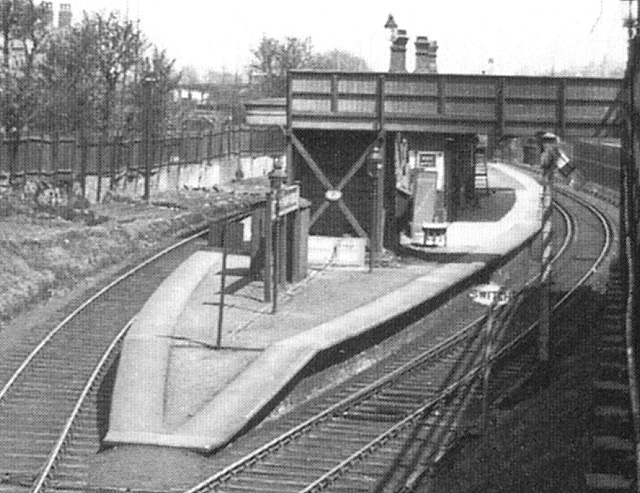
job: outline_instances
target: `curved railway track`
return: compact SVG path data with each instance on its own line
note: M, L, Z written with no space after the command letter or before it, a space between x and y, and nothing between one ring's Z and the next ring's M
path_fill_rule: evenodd
M416 430L438 431L440 438L420 436L419 443L431 443L444 450L457 428L462 426L477 406L477 376L481 342L481 319L426 351L422 347L381 364L375 371L385 377L355 381L332 395L306 419L285 416L277 422L285 433L195 487L190 491L320 491L330 485L337 489L342 483L349 492L366 477L381 481L377 474L357 473L357 480L349 479L348 471L356 471L353 464L377 464L377 470L399 451ZM43 491L83 491L87 489L88 458L100 449L101 431L97 424L104 421L108 406L108 372L118 355L120 343L132 319L158 284L198 247L193 241L199 233L158 254L101 290L61 322L32 349L22 348L0 364L0 428L4 431L0 440L0 489ZM452 421L447 426L440 425L443 418ZM308 450L322 452L314 457ZM562 250L570 248L567 239ZM382 457L372 462L375 453Z
M453 443L457 434L466 430L476 422L480 411L483 336L482 317L435 346L433 338L415 342L410 350L383 361L370 371L364 372L297 413L279 418L277 427L283 431L267 443L242 456L242 446L233 451L236 460L191 489L189 493L209 491L239 492L392 491L410 491L420 478ZM554 278L554 282L565 294L555 301L554 311L566 304L603 261L611 245L613 231L605 216L588 203L576 198L563 197L555 203L566 223L567 237L554 261L559 265L573 265ZM524 324L504 330L499 337L494 364L501 363L500 374L493 379L491 396L501 396L514 384L514 376L533 371L536 365L535 352L521 349L535 347L536 322L529 320ZM498 315L499 321L507 322L520 305L533 302L524 289L513 304ZM570 220L565 203L576 200L582 209L578 221Z
M47 485L54 467L64 454L66 470L57 470L56 488L86 490L87 455L97 452L100 447L100 431L96 426L98 413L106 413L107 405L99 388L103 376L117 356L119 345L131 321L160 282L167 276L197 248L195 239L204 234L202 230L165 249L124 274L96 293L54 327L33 348L27 341L0 364L0 488L41 490Z

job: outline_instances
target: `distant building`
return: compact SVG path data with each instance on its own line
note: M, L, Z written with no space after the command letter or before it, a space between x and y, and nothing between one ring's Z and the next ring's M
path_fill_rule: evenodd
M71 4L67 3L60 3L58 10L58 24L54 26L55 12L55 7L54 2L48 1L42 3L45 10L45 18L46 24L50 26L53 30L66 29L70 27L72 22L72 17ZM23 66L25 59L25 48L24 41L20 39L9 39L8 55L9 59L8 65L10 70L18 70ZM0 37L0 63L4 64L5 49L4 44L4 40Z
M230 116L235 123L244 121L244 101L248 98L250 91L250 86L239 79L225 82L179 84L173 92L173 101L183 107L189 109L189 115L186 120L187 124L196 127L201 125L208 126L212 124L220 125L229 121Z
M72 16L71 5L67 3L62 3L64 4L60 4L60 8L58 16L58 29L62 29L70 27L72 22Z

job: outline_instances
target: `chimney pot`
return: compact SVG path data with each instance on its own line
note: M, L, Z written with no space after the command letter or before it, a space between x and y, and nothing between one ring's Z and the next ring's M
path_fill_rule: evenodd
M436 41L429 41L426 36L418 36L415 42L416 58L415 73L437 73L437 65L436 61L437 55L438 45Z
M407 72L406 65L406 47L408 40L406 30L398 29L396 37L391 44L390 63L389 72Z

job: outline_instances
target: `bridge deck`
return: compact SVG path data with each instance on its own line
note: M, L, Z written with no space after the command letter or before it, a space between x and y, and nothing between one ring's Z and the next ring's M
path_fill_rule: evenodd
M530 135L540 130L551 130L563 136L592 136L598 133L616 136L617 130L612 118L621 86L621 79L436 74L309 71L297 70L289 72L288 106L281 99L278 112L274 105L249 104L249 120L258 123L290 124L291 128L338 130L369 130L412 131L446 133L475 133L505 135Z

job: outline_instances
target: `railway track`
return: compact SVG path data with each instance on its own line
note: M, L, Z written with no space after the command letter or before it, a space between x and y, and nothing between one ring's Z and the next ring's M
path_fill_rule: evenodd
M0 364L0 491L43 490L47 487L54 487L59 490L85 491L88 462L86 458L100 449L101 430L95 425L109 410L104 389L100 388L103 378L118 354L120 343L131 321L160 282L200 246L195 240L203 234L203 229L167 248L121 276L96 293L66 317L35 344L27 340ZM55 467L56 482L49 482Z
M480 410L483 333L480 318L437 345L427 339L414 344L412 350L381 362L376 368L359 375L299 413L281 418L278 425L284 432L242 457L240 447L232 452L237 458L234 462L192 488L189 493L209 491L239 492L392 491L410 491L455 441L457 435L469 429L477 420ZM566 210L566 203L576 201L581 209L579 221L570 220L567 212L563 213L568 237L555 261L578 266L554 278L555 286L565 293L556 300L555 310L572 300L576 292L596 270L610 248L613 233L607 219L592 206L575 198L561 197L558 202L558 210ZM507 324L521 307L536 300L523 289L513 304L499 315L504 330L499 335L499 348L493 364L500 367L491 387L491 395L498 398L511 390L520 375L534 371L536 366L535 348L536 324L525 316L521 324Z
M83 491L87 489L88 459L100 449L101 430L98 425L108 412L109 370L117 358L121 341L131 320L158 284L198 247L195 235L162 252L97 293L60 323L33 348L22 347L0 365L0 427L5 431L0 439L0 491ZM239 472L254 469L258 476L293 478L287 485L275 484L273 491L319 491L338 479L349 481L345 471L353 469L353 464L376 453L387 457L380 464L387 463L417 430L441 430L440 449L444 451L457 431L477 406L477 379L481 324L480 320L417 357L418 350L403 359L385 363L376 370L387 376L374 382L353 382L351 387L329 397L333 405L301 423L292 423L296 417L279 420L279 425L287 430L282 436L232 465L192 490L269 491L268 487L249 478L249 488L236 484ZM325 458L305 457L304 470L310 462L326 465L325 470L316 470L301 486L299 469L285 459L286 468L293 468L293 474L283 474L277 463L261 462L260 457L277 457L276 450L293 450L296 457L303 457L298 449L283 448L283 444L296 442L305 450L312 450L323 441L308 430L319 431L318 423L324 423L334 433L327 439L342 451L342 442L335 442L335 429L351 443L350 453L336 462L332 452ZM445 427L433 417L438 415L452 421ZM335 447L321 446L320 451L335 451ZM423 436L420 442L438 443ZM262 464L263 471L249 464ZM353 429L351 436L344 427Z

